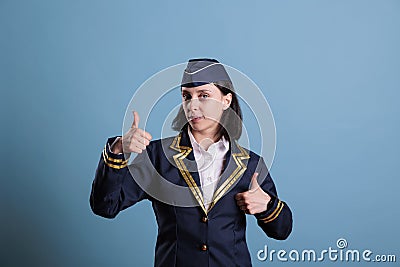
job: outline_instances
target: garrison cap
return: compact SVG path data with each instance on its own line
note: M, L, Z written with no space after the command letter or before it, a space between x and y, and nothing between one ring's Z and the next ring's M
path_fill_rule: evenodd
M190 59L185 70L183 74L181 86L184 87L194 87L210 83L221 81L231 81L231 80L223 65L219 61L215 59L201 58L196 59Z

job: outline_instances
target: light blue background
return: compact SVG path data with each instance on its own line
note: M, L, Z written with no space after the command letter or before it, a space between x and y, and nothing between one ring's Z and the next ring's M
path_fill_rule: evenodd
M294 229L289 239L283 242L268 239L256 225L254 218L249 217L248 240L254 266L271 266L271 262L258 262L255 254L267 244L270 249L321 249L336 248L336 240L341 237L346 238L351 249L369 249L378 254L395 254L399 262L400 214L399 207L399 166L400 12L400 1L379 0L295 1L203 1L199 3L184 1L21 1L1 0L0 5L0 73L2 128L1 216L1 266L152 266L157 226L149 204L144 202L122 213L112 221L92 215L88 202L91 184L100 154L107 137L121 134L124 111L134 91L150 76L166 67L183 62L192 57L215 57L247 74L263 90L275 117L277 132L277 152L271 171L281 197L289 203L294 213ZM347 263L326 261L326 265L341 266ZM274 260L277 265L302 265L298 263L279 263Z

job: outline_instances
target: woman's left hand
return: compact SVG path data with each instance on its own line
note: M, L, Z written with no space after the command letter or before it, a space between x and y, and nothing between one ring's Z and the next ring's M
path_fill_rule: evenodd
M236 194L235 198L238 206L243 211L248 214L255 214L260 213L266 211L269 202L271 198L267 193L262 190L258 183L257 179L258 173L254 173L252 177L250 190L245 192Z

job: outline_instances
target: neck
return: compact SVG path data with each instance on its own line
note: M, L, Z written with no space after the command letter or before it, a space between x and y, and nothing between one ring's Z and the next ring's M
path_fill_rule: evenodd
M218 129L214 130L197 131L192 129L190 129L192 134L195 139L199 144L203 142L202 141L206 139L210 139L213 142L217 142L222 136L220 129L220 126Z

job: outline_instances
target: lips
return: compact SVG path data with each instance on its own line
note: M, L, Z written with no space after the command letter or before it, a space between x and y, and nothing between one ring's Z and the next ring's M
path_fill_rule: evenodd
M204 118L204 116L202 115L193 115L189 117L189 120L193 122L197 122Z

